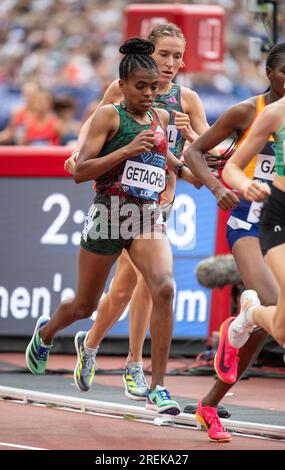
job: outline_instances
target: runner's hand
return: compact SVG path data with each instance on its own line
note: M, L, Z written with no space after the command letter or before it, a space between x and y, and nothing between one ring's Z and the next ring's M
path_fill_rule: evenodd
M183 138L192 142L197 138L197 135L193 130L190 124L190 120L189 115L181 112L175 111L174 112L174 123L177 130L179 130Z
M64 163L64 167L65 171L66 171L73 175L75 170L76 156L77 158L78 152L74 152Z
M142 153L151 151L154 145L155 141L154 132L150 130L144 130L134 138L132 142L131 142L126 146L127 148L127 153L126 158L136 156Z
M252 201L262 202L267 196L271 194L271 190L270 188L266 183L260 182L257 180L250 180L243 185L242 189L242 193L245 199Z
M216 200L219 207L223 210L229 210L237 206L239 202L239 199L237 195L229 189L224 186L220 188L215 192L215 194Z
M202 186L203 188L203 185L199 180L195 179L193 183L194 187L199 190Z

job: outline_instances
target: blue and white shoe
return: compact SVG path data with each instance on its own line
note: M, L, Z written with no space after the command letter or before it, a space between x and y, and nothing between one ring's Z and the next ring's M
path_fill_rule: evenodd
M177 402L171 398L169 391L165 388L159 385L157 385L155 389L152 391L149 390L146 403L146 409L152 410L156 411L161 414L168 414L174 416L180 414L181 410Z
M39 331L51 318L43 314L38 320L36 324L34 332L31 340L27 347L25 356L28 367L31 372L36 375L43 375L47 367L49 355L52 345L43 345L43 344L40 338Z

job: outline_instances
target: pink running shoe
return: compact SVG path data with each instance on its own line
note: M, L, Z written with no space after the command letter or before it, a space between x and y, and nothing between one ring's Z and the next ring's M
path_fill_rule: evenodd
M220 330L220 339L219 344L214 360L214 364L215 370L218 376L222 381L226 383L231 384L235 383L237 379L237 374L239 358L238 355L239 349L232 347L229 341L228 334L229 327L231 323L234 319L234 317L230 317L222 323Z
M208 436L210 440L218 442L230 442L232 438L231 434L226 431L225 430L218 416L217 409L216 407L206 406L202 406L202 399L198 405L195 416L198 422L197 425L200 426L202 425L208 432Z

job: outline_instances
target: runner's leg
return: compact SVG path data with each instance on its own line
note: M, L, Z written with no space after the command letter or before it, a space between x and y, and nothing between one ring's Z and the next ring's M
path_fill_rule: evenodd
M137 239L133 241L129 251L130 257L143 276L149 288L152 297L153 305L150 324L151 338L152 378L151 390L158 385L164 386L164 379L172 336L173 324L173 299L174 291L172 270L173 270L172 252L168 241L166 237L162 235L161 239L153 239L149 240L141 239Z
M121 316L128 304L130 300L137 281L137 276L134 268L131 262L127 251L123 250L119 258L115 275L111 287L109 291L99 304L97 311L96 319L89 332L86 344L90 348L96 348L101 342L108 331Z
M111 268L118 256L109 256L101 255L90 252L81 247L79 257L78 279L76 295L73 299L62 302L59 306L49 322L41 329L40 336L45 344L51 344L52 340L56 333L78 320L90 317L95 309L104 289L105 284Z
M279 291L278 286L271 271L266 264L262 255L259 244L259 240L255 237L243 237L236 241L233 247L233 252L238 268L246 289L251 289L256 290L263 305L275 305L277 300ZM245 345L240 349L239 354L238 379L242 375L259 353L268 334L264 330L258 329L253 332ZM217 379L210 391L203 399L203 405L207 405L216 407L228 391L232 386L232 384L228 384ZM248 255L250 252L250 258Z

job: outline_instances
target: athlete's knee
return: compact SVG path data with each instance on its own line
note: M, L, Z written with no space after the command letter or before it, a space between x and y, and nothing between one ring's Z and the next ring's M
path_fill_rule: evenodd
M163 276L158 282L152 296L153 297L153 301L162 304L168 305L172 305L173 300L174 296L174 284L172 276Z

